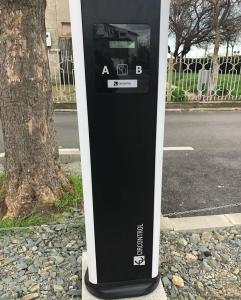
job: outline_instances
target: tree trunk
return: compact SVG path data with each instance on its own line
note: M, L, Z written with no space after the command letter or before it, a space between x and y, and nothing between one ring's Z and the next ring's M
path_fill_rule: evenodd
M219 71L219 67L218 56L220 47L221 39L220 24L219 20L220 10L220 0L216 0L215 2L214 0L215 5L214 10L214 21L215 39L214 50L212 60L212 70L210 86L210 90L211 94L214 94L217 87L218 75Z
M228 59L229 55L229 41L227 41L226 50L226 59Z
M58 148L56 142L53 120L53 108L50 76L47 53L45 43L46 39L45 16L46 0L0 0L0 117L2 124L5 152L5 166L6 178L4 188L4 195L6 210L6 217L25 215L29 213L38 206L51 206L55 200L61 197L65 191L71 189L71 185L62 172L58 160Z
M234 56L234 45L232 44L231 46L232 50L232 54L231 55L233 59Z

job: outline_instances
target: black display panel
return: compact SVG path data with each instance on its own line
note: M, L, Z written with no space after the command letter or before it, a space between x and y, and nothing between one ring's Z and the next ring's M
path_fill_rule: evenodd
M115 93L146 93L149 91L150 71L150 48L151 30L149 25L143 24L111 24L103 23L94 25L95 62L96 92Z

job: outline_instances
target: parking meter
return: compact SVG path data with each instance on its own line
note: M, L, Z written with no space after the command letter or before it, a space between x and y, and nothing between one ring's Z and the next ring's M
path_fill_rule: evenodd
M70 0L78 116L85 210L88 266L85 281L88 290L98 298L111 299L140 296L150 293L157 287L159 280L159 260L162 166L165 97L166 93L167 42L168 30L169 0Z

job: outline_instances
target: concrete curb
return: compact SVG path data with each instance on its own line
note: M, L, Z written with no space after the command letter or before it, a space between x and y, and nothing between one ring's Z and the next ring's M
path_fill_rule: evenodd
M65 164L75 162L80 162L80 150L77 148L73 148L69 149L65 148L63 149L59 149L60 161L61 163ZM3 164L4 162L4 153L0 153L0 164Z
M237 213L235 214L212 215L210 216L200 216L179 218L175 218L161 217L161 231L167 231L188 232L196 232L211 231L216 229L220 229L234 227L241 227L241 213ZM34 226L30 227L22 227L4 228L0 228L0 232L30 230L39 227L39 226ZM65 226L76 228L75 227L81 225L77 223L65 223L60 225ZM56 225L55 223L50 226ZM81 216L84 218L84 215ZM46 225L39 225L44 226Z
M85 275L87 268L87 254L88 253L84 252L82 254L82 300L92 300L99 299L89 293L86 287L84 277L85 279ZM156 290L150 294L145 296L139 297L129 298L125 298L126 300L128 299L132 300L130 299L155 300L167 300L167 298L161 279Z
M75 162L80 162L80 150L77 148L60 148L59 151L60 158L60 162L64 164ZM164 147L164 151L173 151L171 150L180 151L191 151L195 150L191 147ZM0 163L3 163L4 161L4 153L0 153Z
M56 109L53 111L58 112L77 112L77 109Z
M214 111L218 111L216 112L223 111L241 111L241 107L215 107L217 108L211 107L204 107L184 108L186 107L180 108L172 108L167 106L165 110L167 112L197 112ZM75 112L78 110L76 109L66 109L62 108L64 109L55 109L55 112Z
M200 101L195 101L191 102L170 102L166 103L166 110L169 111L203 111L207 110L214 111L237 111L241 110L241 101L216 101L210 102ZM54 105L55 111L64 112L72 111L76 111L77 105L76 107L76 103L55 103Z
M161 217L161 230L166 231L189 232L198 232L209 231L226 228L233 227L241 227L241 213L237 213L235 214L227 214L219 215L201 216L189 217L177 218L173 218Z
M229 111L233 112L236 111L241 111L241 108L238 107L234 108L228 108L230 107L222 108L211 108L205 107L207 108L166 108L166 112L198 112L213 111L211 112Z

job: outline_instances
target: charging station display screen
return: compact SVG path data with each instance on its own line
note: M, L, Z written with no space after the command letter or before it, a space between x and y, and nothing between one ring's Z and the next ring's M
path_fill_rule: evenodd
M115 93L146 93L149 91L150 73L150 52L151 30L149 25L143 24L94 24L95 60L95 68L96 92Z
M109 47L113 49L135 49L136 47L135 42L131 41L110 41L109 43Z

